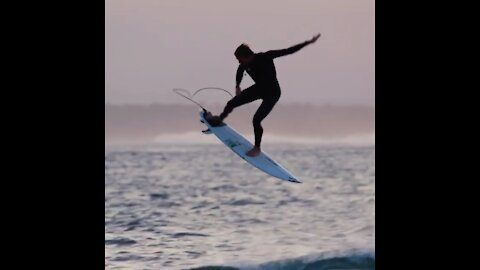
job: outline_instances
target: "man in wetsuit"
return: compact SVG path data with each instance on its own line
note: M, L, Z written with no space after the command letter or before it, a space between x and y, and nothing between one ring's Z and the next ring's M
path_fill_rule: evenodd
M207 121L214 126L220 125L225 118L237 107L262 98L262 103L256 112L253 118L253 123L255 138L255 146L245 154L252 157L257 156L261 151L261 141L263 133L261 122L271 111L279 99L281 94L281 90L277 79L275 66L273 61L275 58L295 53L306 46L315 42L320 37L320 33L311 39L286 49L276 50L272 50L262 53L255 53L245 44L240 45L234 53L240 64L236 73L236 96L229 101L221 114L218 116L207 115ZM245 70L250 75L255 84L241 91L240 84Z

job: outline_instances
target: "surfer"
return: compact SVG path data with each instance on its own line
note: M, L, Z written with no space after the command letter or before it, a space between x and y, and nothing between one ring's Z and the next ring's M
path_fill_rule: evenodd
M261 151L261 141L263 133L261 122L271 111L279 99L281 94L280 86L277 79L275 66L273 61L275 58L295 53L309 44L315 43L321 34L317 34L311 39L291 47L279 50L271 50L266 52L254 53L247 44L242 44L235 50L234 54L239 62L236 74L236 96L228 101L222 113L217 116L207 115L207 121L213 126L222 124L223 121L235 108L262 98L262 103L254 115L253 120L253 124L255 139L255 146L245 154L252 157L259 155ZM242 91L240 85L245 71L248 73L255 83Z

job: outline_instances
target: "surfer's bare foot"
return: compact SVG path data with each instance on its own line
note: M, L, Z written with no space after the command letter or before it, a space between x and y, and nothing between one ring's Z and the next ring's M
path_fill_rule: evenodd
M259 155L261 151L260 148L255 146L256 147L254 147L250 150L247 152L246 153L247 156L254 157Z

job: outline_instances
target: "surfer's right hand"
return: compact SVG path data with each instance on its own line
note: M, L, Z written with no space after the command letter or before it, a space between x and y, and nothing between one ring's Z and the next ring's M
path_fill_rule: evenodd
M320 36L321 34L319 33L316 35L311 39L307 41L307 44L312 44L316 42Z
M237 97L241 92L241 90L240 86L236 86L236 93Z

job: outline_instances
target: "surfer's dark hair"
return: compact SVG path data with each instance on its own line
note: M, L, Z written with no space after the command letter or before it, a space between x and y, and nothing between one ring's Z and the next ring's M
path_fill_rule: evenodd
M254 54L254 53L247 44L243 43L238 47L237 48L234 53L236 57L240 57L238 56L245 57L250 56Z

